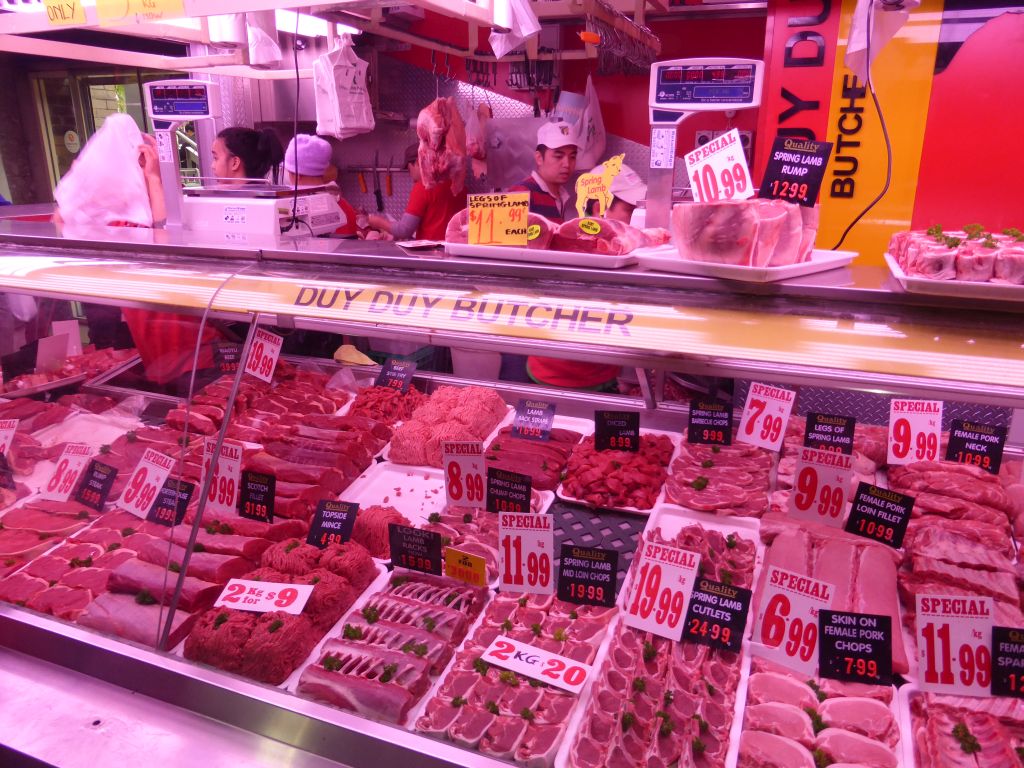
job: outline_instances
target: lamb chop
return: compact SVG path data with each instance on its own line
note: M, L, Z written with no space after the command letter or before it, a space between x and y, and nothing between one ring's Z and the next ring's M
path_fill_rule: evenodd
M417 121L417 134L420 140L418 154L423 185L429 189L450 178L453 195L461 192L465 184L467 152L465 125L452 98L438 98L420 112Z

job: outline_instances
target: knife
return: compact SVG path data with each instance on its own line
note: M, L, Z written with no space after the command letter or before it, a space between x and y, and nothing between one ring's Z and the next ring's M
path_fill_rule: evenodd
M376 208L378 212L384 212L383 200L380 183L379 170L379 150L375 152L373 173L374 187L374 193L376 204Z

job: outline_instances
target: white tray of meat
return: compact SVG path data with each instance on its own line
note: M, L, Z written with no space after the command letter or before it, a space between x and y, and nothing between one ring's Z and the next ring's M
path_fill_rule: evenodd
M904 290L911 293L962 298L1017 301L1024 299L1024 284L985 282L976 282L958 279L937 279L907 275L894 256L886 252L884 259L891 273ZM1020 257L1024 261L1024 253Z
M26 397L77 384L83 382L88 378L88 374L84 373L62 378L54 378L54 374L27 374L14 378L6 384L3 390L3 397L10 398Z
M635 254L641 267L650 270L752 282L773 282L801 277L847 266L856 258L857 252L814 249L807 261L781 266L745 266L715 262L682 260L674 246L663 246L655 249L639 249Z
M637 258L632 254L609 254L532 249L527 247L475 245L455 243L445 243L445 249L450 255L545 264L586 267L604 269L616 269L637 264Z
M742 443L726 446L695 444L683 441L676 458L669 467L669 476L665 485L666 499L685 508L725 516L745 516L760 517L767 509L770 478L775 459L772 453L764 449Z

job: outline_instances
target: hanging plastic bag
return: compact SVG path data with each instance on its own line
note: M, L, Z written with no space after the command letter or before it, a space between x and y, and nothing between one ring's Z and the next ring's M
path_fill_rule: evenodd
M866 81L868 67L876 59L878 54L895 36L898 31L907 21L912 10L920 5L920 0L905 0L897 4L887 4L881 0L858 0L852 19L849 40L844 60L845 66L857 75L861 81ZM868 26L870 22L870 62L868 58Z
M245 14L250 65L257 68L274 69L279 68L283 60L282 50L278 42L278 33L276 25L275 11L264 11Z
M356 56L349 38L345 37L340 47L316 58L313 68L314 92L317 120L317 134L343 139L374 130L375 122L366 83L367 64Z
M508 53L521 45L529 38L539 33L541 25L528 0L511 0L510 4L511 18L511 27L509 33L502 33L492 32L489 36L489 42L496 57L500 59Z
M7 294L8 305L12 315L17 320L23 323L27 323L36 317L38 309L35 299L33 297L21 294Z
M57 185L54 194L62 220L69 225L107 225L117 221L143 227L152 227L152 215L148 193L142 169L139 164L139 148L143 142L142 135L133 118L126 114L112 114L105 119L101 127L87 142L69 170Z
M585 104L579 121L576 125L579 151L577 158L577 166L584 169L591 168L603 160L607 141L607 136L601 111L601 106L591 79L588 75L585 96Z

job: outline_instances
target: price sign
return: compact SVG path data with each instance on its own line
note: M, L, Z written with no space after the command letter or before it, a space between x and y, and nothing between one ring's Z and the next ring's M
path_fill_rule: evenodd
M940 449L943 401L894 399L890 403L890 415L887 460L888 465L899 465L922 461L934 461L938 459Z
M240 493L238 513L241 517L268 523L273 522L274 512L274 502L276 494L276 477L268 473L249 471L242 471L240 481Z
M805 446L822 450L831 450L850 455L853 451L856 420L852 417L847 416L816 413L808 413L806 421L804 441Z
M960 420L952 420L945 460L977 466L993 474L998 474L1001 464L1003 452L1007 436L1007 429L1004 427Z
M897 549L901 547L909 522L915 498L907 495L861 482L858 486L851 512L845 527L845 531L886 544Z
M632 411L600 411L595 411L595 449L599 451L608 450L621 450L635 452L639 450L640 441L639 428L639 413Z
M683 639L727 651L739 652L747 622L752 594L751 590L701 578L698 580L690 601L686 617Z
M473 554L460 551L452 547L447 547L444 551L444 567L445 575L451 578L459 580L476 587L484 587L488 586L486 570L486 562L484 558Z
M549 440L556 408L554 403L528 399L521 399L518 404L511 432L512 436L518 438L545 441Z
M852 613L824 610L819 611L819 677L876 685L892 685L892 621L890 616Z
M552 516L545 514L523 513L501 513L499 517L498 540L499 570L499 587L503 590L540 594L552 594L554 590L553 565L554 537Z
M12 443L20 421L19 419L5 419L0 421L0 454L6 454Z
M118 473L116 468L94 459L90 461L75 492L75 500L81 504L97 511L101 511L108 497Z
M16 490L17 486L13 476L13 471L10 466L5 453L0 452L0 487L9 490Z
M698 398L690 401L687 431L687 441L692 444L731 445L732 440L731 422L732 410L730 406L716 401L706 401Z
M919 688L928 692L983 697L991 695L992 673L992 636L994 601L989 597L946 596L930 594L918 594L916 602L916 634L919 668Z
M504 635L498 635L482 655L485 662L565 690L578 695L593 672L592 667L577 661L510 638Z
M677 642L682 635L687 608L696 578L700 559L700 554L676 547L644 541L640 548L640 557L635 565L629 591L625 600L625 625L636 629L653 633Z
M818 653L818 615L821 610L832 608L834 585L771 565L768 570L754 629L755 653L808 676L815 676Z
M704 203L722 200L742 200L752 197L755 193L740 138L738 129L733 129L685 155L685 165L695 201Z
M468 242L472 245L526 246L528 241L529 192L514 192L516 193L470 195L468 200L469 218L469 227Z
M283 343L282 337L260 328L256 330L245 366L245 373L252 375L266 382L271 383Z
M196 488L195 484L172 478L168 478L158 494L157 499L147 516L147 521L170 527L180 524L183 520L188 506Z
M786 428L796 397L795 391L756 382L752 382L749 388L736 439L741 442L776 451L781 448L786 432Z
M388 359L382 367L374 385L398 390L403 393L407 392L412 382L417 366L415 362L406 360Z
M78 443L67 443L57 463L53 474L45 485L40 490L40 497L45 500L60 501L67 501L71 493L77 486L79 479L93 452L92 448L87 445Z
M440 576L442 572L442 536L438 533L404 526L389 522L389 539L392 565Z
M1005 696L1024 698L1024 629L993 626L992 631L992 649L991 654L993 663L992 676L992 694L996 696Z
M476 508L484 507L485 493L483 446L480 441L443 441L442 446L442 465L445 477L445 489L448 506L466 506Z
M801 449L796 468L795 486L789 497L788 512L794 518L816 522L835 527L842 526L847 500L847 492L853 477L852 460L850 456L829 450L819 450L805 447Z
M238 503L241 467L242 447L238 442L225 440L222 445L219 460L214 464L214 454L216 447L216 438L209 437L204 440L204 482L207 473L214 472L209 486L206 509L208 513L234 515L238 508Z
M613 550L581 547L562 543L557 578L557 596L561 600L578 604L612 607L615 603L618 567L618 553Z
M230 579L214 604L214 607L226 607L255 612L263 612L280 611L296 615L300 614L313 591L316 585L307 585L253 581L241 579Z
M358 511L359 505L351 502L327 500L320 500L313 516L306 542L311 545L322 549L333 543L345 543L350 539Z
M531 511L532 478L528 475L518 473L493 467L487 467L486 510L493 513L511 512L518 513L525 513Z
M157 495L173 467L174 459L151 448L147 448L132 474L125 489L117 503L118 506L141 518L145 518L154 504Z
M813 208L816 203L832 147L831 142L820 142L777 136L774 142L759 192L760 198L779 199Z
M239 344L225 341L213 341L213 356L216 369L223 374L233 374L237 372L240 363L242 347Z

